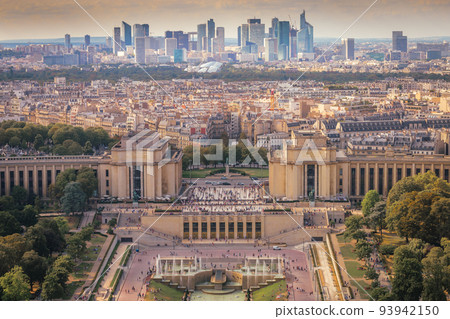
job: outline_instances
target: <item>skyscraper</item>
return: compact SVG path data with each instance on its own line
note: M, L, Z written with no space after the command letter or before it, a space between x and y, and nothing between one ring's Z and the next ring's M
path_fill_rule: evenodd
M241 28L243 27L239 26L238 25L237 32L237 43L238 41L237 45L240 46L241 46Z
M261 24L261 19L257 19L256 18L252 19L248 19L249 33L249 41L263 48L264 44L265 28L265 24Z
M135 43L135 39L138 37L144 37L145 35L145 31L143 25L139 24L134 24L133 27L133 43Z
M90 44L90 35L85 35L84 39L85 43L85 47L87 48Z
M197 25L197 51L202 51L203 47L202 46L203 37L207 36L206 35L206 24L201 24Z
M290 53L289 51L290 57L291 58L295 58L295 60L298 56L298 52L297 35L298 31L296 29L292 28L291 28L290 32L289 43Z
M147 24L142 24L142 25L144 32L144 36L147 37L149 36L149 25Z
M407 36L404 36L402 31L393 31L392 34L392 47L393 51L396 51L407 52L408 50L407 40Z
M241 48L245 47L249 41L249 25L247 24L242 24L241 27Z
M165 41L165 55L168 56L174 56L174 52L177 48L177 39L175 38L166 38Z
M121 51L121 31L120 27L116 27L114 28L113 37L113 53L116 54L120 51Z
M304 10L300 16L300 29L297 35L298 48L298 52L301 53L313 53L314 51L314 38L313 40L314 29L312 25L307 22L306 23L305 12Z
M211 52L211 46L212 40L215 36L215 23L213 19L211 19L207 21L207 30L208 34L207 35L209 40L208 45L209 43L208 52Z
M122 33L121 37L122 37L126 46L132 45L132 36L131 25L127 24L126 22L122 21Z
M272 34L271 32L270 37L275 38L279 37L278 36L278 25L279 19L277 18L273 18L272 21L271 26L272 24Z
M264 58L266 62L269 62L277 60L276 48L277 44L277 39L273 38L265 38L264 41L265 53Z
M290 25L289 21L279 21L278 24L278 38L277 36L278 44L278 59L281 60L288 60L289 58L289 43Z
M345 54L345 58L348 60L354 60L354 38L346 38L348 39L343 39L344 49Z
M137 37L135 40L135 62L139 64L144 64L145 62L145 37Z
M224 27L217 27L216 31L216 35L218 47L218 52L224 52L225 42L225 32Z
M72 48L71 47L71 39L70 34L66 34L65 37L65 47L68 49Z

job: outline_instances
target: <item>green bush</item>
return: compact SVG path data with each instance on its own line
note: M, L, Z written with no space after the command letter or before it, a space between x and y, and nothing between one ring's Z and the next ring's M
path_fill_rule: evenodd
M385 245L381 245L379 248L379 253L383 254L381 255L386 255L388 256L393 255L396 248L396 246L394 245L387 244Z

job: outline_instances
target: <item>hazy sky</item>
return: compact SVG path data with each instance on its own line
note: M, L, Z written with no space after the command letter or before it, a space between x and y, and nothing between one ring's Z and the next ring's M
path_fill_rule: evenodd
M266 32L273 17L277 17L281 20L291 20L294 25L299 25L299 14L305 8L307 19L315 28L315 37L337 37L375 0L219 0L215 1L201 0L77 0L104 28L110 35L114 26L120 26L122 19L130 24L147 22L153 35L162 35L165 30L173 30L196 31L196 24L205 23L207 19L212 18L216 21L216 26L225 26L225 37L236 37L236 27L245 22L248 18L255 17L261 18L266 25ZM17 39L60 38L66 33L76 36L87 34L94 36L106 36L105 32L78 7L74 0L0 0L0 40ZM450 36L450 0L379 0L372 9L351 29L346 33L344 37L391 37L391 30L403 30L409 37Z

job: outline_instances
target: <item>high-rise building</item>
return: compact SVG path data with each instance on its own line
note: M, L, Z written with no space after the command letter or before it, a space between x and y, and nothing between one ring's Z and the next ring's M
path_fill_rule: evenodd
M113 53L116 54L120 51L121 51L121 31L120 27L116 27L114 28L113 37Z
M354 38L346 38L348 39L343 39L343 41L345 57L348 60L354 60Z
M135 43L135 39L138 37L145 37L145 31L143 25L139 24L134 24L133 27L133 43Z
M110 49L113 48L113 43L112 38L108 36L107 38L106 36L106 47Z
M206 33L206 24L200 24L198 25L197 26L197 51L202 51L203 47L202 46L203 36L204 38L207 34Z
M271 30L272 28L272 33L270 35L271 38L277 38L278 36L278 25L279 19L277 18L273 18L272 21L271 26L272 24Z
M68 49L72 48L71 47L71 39L70 34L66 34L65 37L65 47Z
M290 58L292 58L296 59L298 56L297 34L298 32L296 29L292 28L291 27L290 33L289 42Z
M278 59L281 60L288 60L289 58L289 45L290 25L289 21L279 21L278 24L278 35L277 39L278 47Z
M313 53L314 51L314 30L313 26L306 21L305 12L304 10L300 16L300 29L297 34L298 50L299 53Z
M217 27L216 31L216 35L218 48L218 52L224 52L225 50L225 32L224 27Z
M168 56L174 56L174 52L177 48L177 39L175 38L166 38L165 41L165 55Z
M183 49L175 49L174 52L174 63L182 63L187 61L187 58L186 49L182 48Z
M403 31L393 31L392 34L392 50L395 51L406 52L408 51L407 36L405 36L403 35Z
M265 54L264 58L266 62L269 62L277 60L277 39L273 38L265 38L264 40Z
M90 35L85 35L84 40L85 43L84 44L86 48L89 46L91 41L90 40Z
M211 19L207 21L207 29L208 35L207 33L208 39L210 39L208 43L209 43L208 52L211 52L211 46L212 40L215 36L215 23L213 19Z
M135 62L139 64L144 64L145 62L145 37L137 37L135 40Z
M142 24L142 25L144 32L144 36L147 37L149 36L149 25L147 24Z
M208 50L209 45L210 47L210 42L211 42L209 38L206 36L205 35L202 39L202 51L203 51L207 52Z
M132 34L131 25L123 21L122 22L122 32L121 36L126 46L128 46L132 45Z
M242 24L241 27L241 48L247 46L247 42L249 42L249 25L247 24Z
M261 19L257 19L256 18L252 19L248 19L249 33L249 41L263 48L264 44L265 28L265 24L261 24Z
M237 37L238 41L236 42L238 42L237 44L240 48L241 44L241 31L242 27L240 26L238 26L237 31Z

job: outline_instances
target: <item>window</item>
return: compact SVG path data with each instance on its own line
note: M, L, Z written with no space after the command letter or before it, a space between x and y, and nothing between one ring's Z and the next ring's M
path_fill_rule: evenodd
M107 178L108 176L109 178L109 171L107 168L105 172Z

